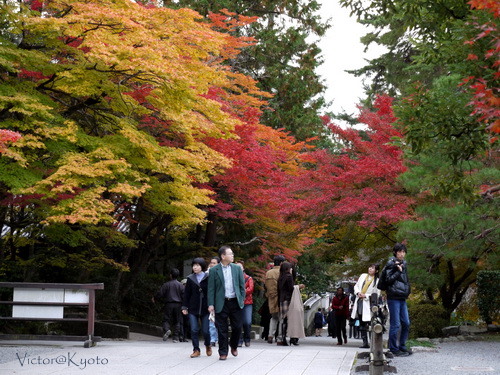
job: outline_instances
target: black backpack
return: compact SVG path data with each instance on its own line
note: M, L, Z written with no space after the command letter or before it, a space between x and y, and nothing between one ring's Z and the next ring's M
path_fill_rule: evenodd
M386 278L387 272L387 266L385 266L382 271L379 278L377 285L377 287L379 290L386 291L388 287Z

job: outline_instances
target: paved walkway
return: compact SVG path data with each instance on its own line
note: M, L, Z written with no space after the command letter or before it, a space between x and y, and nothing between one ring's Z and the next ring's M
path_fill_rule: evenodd
M202 349L202 356L194 359L188 358L192 351L191 342L181 343L164 342L159 338L148 336L133 334L131 340L117 341L102 341L92 348L83 348L83 343L54 341L49 342L33 341L0 341L0 375L23 374L43 375L54 374L70 374L143 375L181 375L200 374L223 375L235 374L240 375L309 375L324 374L349 375L360 340L350 340L347 345L337 346L335 340L329 337L309 337L300 340L300 346L282 347L268 344L262 340L253 340L250 347L239 348L239 355L235 357L229 355L226 361L220 361L216 349L211 357L207 357Z

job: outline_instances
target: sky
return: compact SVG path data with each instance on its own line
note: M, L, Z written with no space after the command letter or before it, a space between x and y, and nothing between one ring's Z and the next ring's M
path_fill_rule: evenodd
M382 50L378 48L371 48L364 54L364 47L360 42L360 37L367 33L368 29L364 26L357 23L355 19L349 16L349 9L339 7L337 0L322 0L321 14L325 19L332 18L331 24L333 25L322 38L319 44L323 54L324 62L317 70L318 74L324 79L327 87L325 94L326 101L331 103L327 111L338 113L344 110L348 113L358 113L357 105L363 96L362 79L345 72L347 70L359 68L365 65L364 59L369 59L379 56Z

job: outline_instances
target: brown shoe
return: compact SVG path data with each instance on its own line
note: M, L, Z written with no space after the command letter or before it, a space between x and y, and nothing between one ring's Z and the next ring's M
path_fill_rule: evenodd
M192 354L190 356L191 358L195 358L200 356L201 352L200 354L200 351L196 350L194 350Z
M231 348L231 354L236 357L237 355L238 357L238 349L236 348L232 349L234 348Z
M273 336L268 336L267 342L270 344L273 344Z
M227 359L227 355L220 355L219 360L226 360Z
M211 356L212 354L212 347L210 346L206 346L206 354L207 356Z

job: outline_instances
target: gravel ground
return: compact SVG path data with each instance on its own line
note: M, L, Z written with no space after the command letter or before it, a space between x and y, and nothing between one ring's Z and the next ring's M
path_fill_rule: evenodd
M398 375L479 375L500 375L500 341L463 341L459 342L447 342L439 343L436 347L434 351L421 351L417 347L413 355L406 357L396 357L388 364L396 367ZM367 371L355 372L354 367L350 374L365 375L369 373ZM357 364L363 364L365 360L358 360Z

